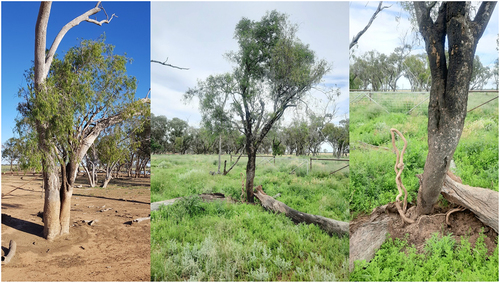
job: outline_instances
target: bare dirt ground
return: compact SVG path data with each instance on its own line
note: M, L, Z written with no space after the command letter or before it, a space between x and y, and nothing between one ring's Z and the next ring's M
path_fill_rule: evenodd
M150 178L121 178L113 179L107 189L89 187L84 177L78 177L76 184L84 187L75 189L72 200L70 235L62 236L51 242L42 238L43 228L42 219L37 215L43 208L42 180L40 176L18 176L2 175L2 223L1 227L2 257L8 252L9 240L15 240L17 244L17 251L11 262L2 266L1 281L150 281L150 220L131 223L134 219L150 216ZM93 221L89 226L89 221Z

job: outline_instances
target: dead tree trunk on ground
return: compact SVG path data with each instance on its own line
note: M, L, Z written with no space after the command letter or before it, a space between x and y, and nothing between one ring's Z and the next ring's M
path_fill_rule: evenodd
M480 221L486 225L494 229L498 234L499 220L499 215L498 211L499 203L499 193L493 190L468 186L455 181L447 174L444 184L442 188L441 193L448 201L466 208L473 212Z
M288 217L292 219L296 223L300 223L315 224L330 234L335 234L340 237L345 235L349 235L349 223L335 220L320 216L305 213L295 210L269 196L262 190L262 186L257 186L253 196L260 200L262 206L266 209L275 212L280 213L284 213Z

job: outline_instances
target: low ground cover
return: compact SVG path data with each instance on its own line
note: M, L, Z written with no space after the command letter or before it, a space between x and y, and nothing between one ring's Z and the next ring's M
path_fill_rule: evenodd
M227 176L210 175L209 171L217 170L217 156L189 155L162 155L152 157L152 202L183 196L187 198L152 213L151 231L151 280L172 280L258 281L272 281L281 280L306 281L320 280L324 281L348 280L347 273L349 249L348 238L329 235L314 225L295 224L283 215L275 215L264 210L260 205L220 202L207 203L192 195L219 192L240 201L242 187L240 172L244 172L245 162L243 158ZM314 161L312 170L309 169L309 158L289 156L275 159L258 158L255 184L261 185L269 196L282 195L276 198L296 210L348 222L348 173L341 171L330 176L330 172L346 165L329 162ZM224 156L223 160L230 160L229 156Z

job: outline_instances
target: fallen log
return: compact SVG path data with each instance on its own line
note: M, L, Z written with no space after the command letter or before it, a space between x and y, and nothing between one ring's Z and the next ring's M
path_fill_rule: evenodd
M201 199L205 201L226 200L233 203L238 202L230 197L226 197L224 194L220 193L203 193L203 194L196 195L201 198ZM154 211L159 210L162 205L170 205L176 202L177 201L184 199L186 197L179 197L173 199L150 203L151 209L149 210Z
M354 262L357 260L364 260L369 263L373 258L378 250L385 241L386 240L386 236L389 232L389 228L388 224L390 220L388 216L385 214L382 220L374 222L368 222L361 225L350 237L349 244L350 242L349 270L353 272L354 266Z
M262 190L262 186L258 186L254 192L254 196L260 200L262 206L267 210L279 213L284 213L288 217L292 219L296 223L300 223L315 224L330 234L337 234L338 236L349 235L349 223L335 220L321 216L304 213L293 209L281 202L276 200L267 194Z
M14 240L10 240L9 247L9 251L7 255L5 256L3 262L2 260L2 264L7 264L11 261L14 256L16 252L17 245L15 241Z
M480 221L493 229L498 233L499 219L499 214L498 210L499 204L499 193L493 190L470 186L462 184L454 180L448 175L447 175L443 186L441 192L444 198L453 203L466 208L473 212Z

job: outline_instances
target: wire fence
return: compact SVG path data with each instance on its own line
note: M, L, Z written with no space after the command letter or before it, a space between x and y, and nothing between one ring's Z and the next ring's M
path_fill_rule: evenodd
M367 90L363 91L350 91L350 103L351 107L364 107L368 106L377 107L388 113L422 114L427 116L429 99L429 92L412 92L408 91L390 92L377 92ZM470 91L469 93L468 110L471 111L483 107L491 109L498 109L498 90L484 90L482 91Z
M327 155L322 154L314 157L308 156L303 156L287 155L281 156L261 155L257 155L256 164L258 168L265 169L276 170L289 173L289 174L308 175L313 172L322 172L325 174L344 173L348 172L348 158L332 158L331 154ZM237 159L232 154L229 158L230 162L228 166ZM240 162L242 162L248 156L242 155Z

